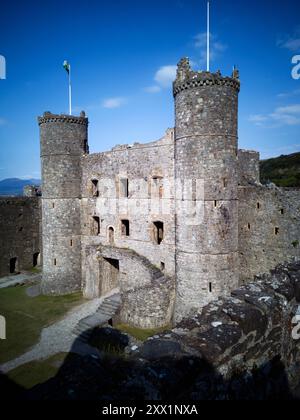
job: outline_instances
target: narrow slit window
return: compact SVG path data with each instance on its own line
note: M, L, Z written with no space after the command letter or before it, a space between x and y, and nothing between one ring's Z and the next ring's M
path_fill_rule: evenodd
M247 228L248 226L248 230L251 230L251 224L249 222Z
M55 203L53 201L52 206L53 210L55 207Z
M56 266L57 266L57 261L56 257L53 261L53 265Z
M257 204L257 209L259 210L261 206L259 202Z
M284 209L281 209L280 211L281 215L284 215Z
M70 243L70 247L73 247L73 240L71 238Z
M280 232L279 227L275 227L275 234L276 236L279 235L279 230Z
M217 200L215 200L214 202L214 206L216 209L218 202L217 204Z
M225 189L228 185L228 182L227 178L223 178L223 186Z
M163 262L161 262L161 271L165 271L165 263Z
M212 293L212 284L213 283L209 282L209 292Z

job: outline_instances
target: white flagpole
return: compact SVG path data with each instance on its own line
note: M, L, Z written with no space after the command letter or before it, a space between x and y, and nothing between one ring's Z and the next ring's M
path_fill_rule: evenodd
M207 72L211 71L210 70L210 3L208 0L207 5Z
M71 65L69 65L69 114L72 115L72 94L71 77Z

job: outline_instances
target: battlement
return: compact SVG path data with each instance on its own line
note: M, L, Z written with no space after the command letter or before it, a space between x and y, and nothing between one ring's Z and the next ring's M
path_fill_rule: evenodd
M182 91L198 87L205 86L230 86L238 92L240 91L239 71L235 69L233 72L231 77L223 77L220 71L214 73L203 71L192 71L190 65L189 58L184 58L178 63L177 75L176 79L173 85L173 93L174 97Z
M59 122L61 123L76 124L88 126L88 117L87 119L84 111L82 111L79 116L80 117L61 114L53 114L50 112L45 112L42 117L38 117L38 122L41 127L42 124L51 123L55 123Z

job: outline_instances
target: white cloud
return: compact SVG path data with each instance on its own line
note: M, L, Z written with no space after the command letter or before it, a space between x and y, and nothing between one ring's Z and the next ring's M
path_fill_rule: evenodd
M175 65L169 65L165 66L162 66L156 73L154 78L158 85L162 87L162 88L166 88L170 87L172 83L175 79L176 78L177 66Z
M280 39L277 41L277 45L278 47L288 49L288 50L293 52L299 50L300 48L300 26L298 27L297 27L293 34L294 35L285 35Z
M270 128L275 128L279 126L291 126L300 125L300 104L290 105L281 107L277 107L272 113L268 114L258 114L249 116L249 121L253 122L256 126L264 126Z
M264 122L268 120L268 117L260 114L256 114L254 115L250 115L249 120L250 121L258 124Z
M153 85L153 86L146 87L144 90L145 92L150 93L157 93L161 91L161 87L157 85Z
M287 98L300 95L300 89L295 89L297 90L294 90L290 92L284 92L277 95L278 98Z
M113 98L109 98L103 101L102 107L109 109L114 109L119 108L127 103L127 99L123 97L115 97Z
M222 56L222 54L226 51L228 47L220 41L218 39L216 35L212 34L210 34L210 61L214 61ZM200 63L202 67L206 62L207 58L207 32L197 34L194 38L194 46L198 49L200 50Z
M171 87L173 82L176 78L177 66L175 65L167 65L159 68L156 72L154 76L154 80L157 84L149 86L145 88L144 87L144 91L152 94L160 92L162 89Z

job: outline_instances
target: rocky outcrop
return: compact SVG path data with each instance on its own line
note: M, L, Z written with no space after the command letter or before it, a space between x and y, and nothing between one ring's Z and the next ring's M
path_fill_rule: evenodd
M246 285L232 292L231 297L221 298L211 303L203 309L201 313L190 319L185 319L177 325L177 329L150 339L136 352L137 356L152 361L155 353L155 359L193 357L202 359L216 372L221 375L224 381L230 381L232 377L238 373L253 379L253 372L264 367L268 373L274 364L279 363L291 388L299 385L300 363L300 338L297 334L296 316L300 303L300 261L286 266L280 266L266 275L258 277L255 282Z

